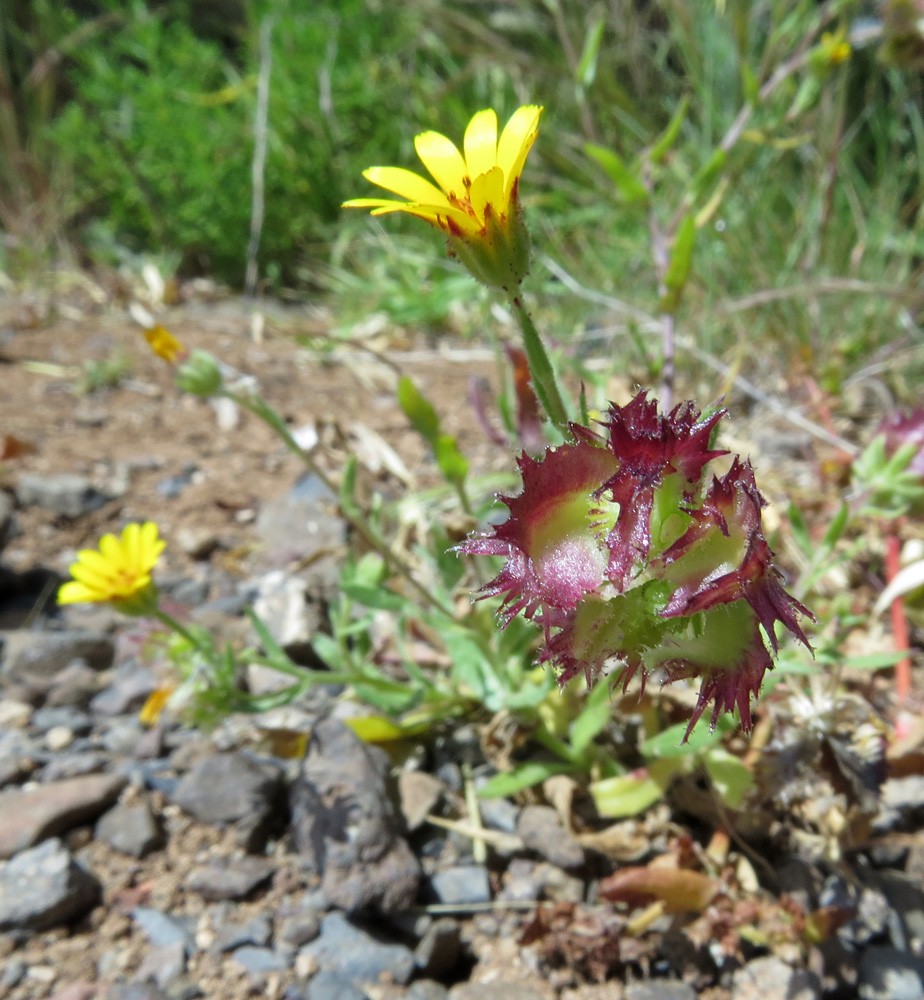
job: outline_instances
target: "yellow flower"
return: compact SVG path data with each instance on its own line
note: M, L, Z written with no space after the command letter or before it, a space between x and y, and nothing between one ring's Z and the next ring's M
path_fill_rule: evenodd
M144 336L150 346L155 353L169 363L174 363L179 359L186 356L187 352L183 344L166 329L158 324L144 330Z
M832 68L850 59L851 51L850 43L846 39L845 30L841 27L836 33L826 32L822 33L818 49L821 58L827 67Z
M466 127L462 153L449 138L430 130L415 137L415 150L436 184L404 168L375 166L364 171L364 177L373 183L408 200L361 198L345 202L344 208L370 208L374 216L401 211L423 219L447 234L451 252L459 256L480 281L506 288L512 283L517 285L528 269L528 238L519 216L518 183L528 154L536 138L542 107L530 105L519 108L512 116L498 139L497 113L490 109L477 112Z
M73 580L63 584L58 593L58 604L111 602L127 613L141 614L156 606L156 592L151 580L151 573L166 543L158 538L158 526L151 521L141 525L132 522L123 529L121 538L106 533L100 540L98 550L87 549L79 551L77 560L69 567Z

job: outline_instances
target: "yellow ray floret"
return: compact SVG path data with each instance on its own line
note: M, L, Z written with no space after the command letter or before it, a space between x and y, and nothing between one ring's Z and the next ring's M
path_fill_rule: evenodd
M477 112L467 126L461 152L451 140L439 133L430 131L419 134L414 141L417 153L436 184L404 168L375 166L365 171L364 176L374 184L407 200L364 198L349 200L343 207L372 209L373 216L400 211L422 218L453 236L478 236L484 234L490 218L496 225L505 223L516 209L517 184L529 152L536 138L542 107L531 105L519 108L512 116L498 139L497 113L490 109Z
M166 543L158 537L158 526L151 521L141 525L132 522L124 528L120 538L112 534L106 534L100 540L98 549L82 549L70 569L72 580L62 585L58 593L58 604L90 602L95 603L124 601L137 595L151 584L151 573Z
M160 357L169 363L174 363L187 353L183 344L177 338L161 325L155 325L143 331L145 338L153 351Z

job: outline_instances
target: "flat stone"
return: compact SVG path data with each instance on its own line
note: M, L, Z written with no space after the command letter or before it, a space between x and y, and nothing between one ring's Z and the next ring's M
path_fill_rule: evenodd
M65 518L74 519L96 510L107 502L108 497L97 489L90 480L83 476L67 473L44 475L25 473L20 478L16 488L17 501L22 507L35 506Z
M924 963L919 957L891 948L874 946L866 949L861 959L859 968L858 997L862 1000L924 1000Z
M408 948L400 944L384 944L378 941L350 922L343 913L333 912L324 917L318 939L304 947L299 954L309 954L317 961L319 968L335 974L356 983L376 983L386 974L393 982L403 985L409 981L415 968L414 956Z
M95 835L115 849L132 857L141 858L163 846L165 842L164 830L148 804L144 802L137 805L117 805L101 817L96 826Z
M750 961L732 975L732 994L736 1000L818 1000L821 995L821 985L814 973L805 969L796 969L774 956L765 956Z
M354 984L349 979L325 969L321 969L308 983L305 995L307 1000L368 1000L368 994Z
M235 950L232 957L248 974L260 974L280 971L284 971L287 967L285 959L269 948L246 945Z
M527 848L534 851L552 863L562 868L576 868L584 864L585 856L583 848L569 831L564 828L556 810L549 806L537 805L528 805L521 810L517 822L516 830Z
M513 981L494 980L489 983L463 983L453 986L449 992L449 1000L497 1000L501 998L505 1000L546 1000L545 995L539 993L527 984Z
M135 667L121 673L114 682L94 696L88 705L94 715L111 717L137 714L147 699L159 686L159 680L152 670Z
M109 756L101 752L92 751L76 752L53 756L41 771L41 781L46 783L51 782L57 782L91 774L98 774L104 771L110 762Z
M65 832L81 824L93 821L115 801L126 783L125 777L113 774L87 775L63 781L47 783L29 790L11 790L0 792L0 858L7 858L45 839Z
M382 751L360 741L350 729L336 719L326 719L315 726L300 773L292 788L292 835L297 848L322 879L320 888L330 903L351 913L372 906L389 913L406 909L415 902L420 878L420 865L401 833L401 824L390 794L388 757Z
M178 940L172 943L150 948L144 958L134 977L136 981L141 983L152 981L160 988L166 989L185 973L187 964L186 947L183 941Z
M422 826L428 814L432 812L443 796L444 788L441 781L424 771L402 770L398 777L398 787L401 811L404 817L408 830L413 832Z
M487 868L482 865L471 864L448 867L434 874L430 880L430 888L438 901L445 904L465 905L489 902L491 898L491 891Z
M106 1000L171 1000L170 995L154 983L118 983L110 986L106 994Z
M0 867L0 931L19 929L40 931L78 919L95 907L102 899L102 887L93 875L74 861L59 839L50 839L36 847L22 851Z
M221 953L232 951L247 946L258 948L265 948L272 939L272 923L267 915L259 914L245 924L226 924L221 927L212 947L214 951Z
M412 983L407 992L407 1000L447 1000L449 994L445 986L438 982L428 979L421 979Z
M75 660L81 660L92 669L105 670L111 666L115 655L115 647L113 637L105 633L77 630L54 632L45 632L21 629L2 632L3 655L0 661L0 678L6 681L17 680L51 679Z
M678 981L652 981L631 984L626 987L624 994L625 1000L696 1000L697 996L696 991L688 984Z
M433 921L424 933L414 952L415 963L424 975L437 977L446 975L458 963L461 947L461 928L458 922L452 918L444 917Z
M256 857L245 857L230 859L218 859L206 866L194 869L186 879L186 887L209 901L234 900L244 899L257 889L270 881L277 867L268 860Z
M200 822L222 824L245 819L281 822L285 817L285 789L281 773L276 767L259 763L239 753L226 753L205 758L195 765L181 780L173 796L174 802Z
M196 949L195 937L189 927L180 920L152 907L137 906L132 909L131 917L143 931L154 947L172 946L178 943L182 944L188 957L192 955Z

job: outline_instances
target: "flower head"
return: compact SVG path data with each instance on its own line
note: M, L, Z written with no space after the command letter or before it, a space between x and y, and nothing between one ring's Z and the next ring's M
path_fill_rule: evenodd
M432 130L415 136L415 149L436 184L413 172L399 167L374 166L363 172L366 179L407 201L379 198L360 198L345 202L344 207L372 209L373 216L402 211L423 219L446 234L451 253L459 257L475 277L489 285L513 289L528 272L529 247L527 234L519 213L518 184L525 162L537 134L542 107L529 105L516 110L498 138L497 115L492 109L480 111L470 120L465 132L462 151L448 138Z
M158 324L143 330L144 336L154 353L169 363L172 364L182 360L187 356L187 352L183 344L164 327Z
M63 584L58 593L58 604L81 603L111 603L127 613L136 614L145 613L156 600L156 591L151 579L151 573L166 543L158 538L158 526L151 521L142 525L132 523L125 526L120 537L107 533L100 540L98 549L82 549L69 570L73 579Z
M482 589L481 596L503 595L500 617L504 625L520 611L542 627L546 638L539 659L554 664L563 684L580 672L591 682L610 660L617 663L624 684L637 673L643 681L657 669L668 681L684 677L701 679L700 693L690 728L711 702L713 724L720 713L738 707L744 728L750 729L750 696L756 695L778 645L778 623L809 645L797 617L809 612L783 589L761 526L762 499L750 464L735 457L728 473L707 483L705 467L724 452L709 449L710 437L724 410L703 418L692 403L681 404L666 416L642 392L623 408L612 403L603 422L604 435L572 424L575 443L548 449L543 460L521 457L522 492L502 499L509 509L509 518L486 535L471 538L457 548L464 553L507 556L499 575Z

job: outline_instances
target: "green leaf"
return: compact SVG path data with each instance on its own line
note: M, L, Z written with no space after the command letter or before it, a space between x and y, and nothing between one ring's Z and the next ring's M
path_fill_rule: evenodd
M590 87L594 81L596 74L597 62L605 24L605 16L598 12L589 27L585 39L582 55L575 72L576 81L584 88Z
M688 96L684 95L665 130L652 146L649 155L650 160L655 163L661 162L674 144L679 134L680 129L685 119L689 104Z
M821 546L823 550L831 551L842 536L849 519L849 507L847 503L842 503L841 508L832 520L822 540Z
M684 759L664 759L654 762L649 768L643 768L628 774L591 783L589 788L600 816L607 818L622 818L637 815L647 809L662 797L673 777L688 765Z
M733 810L739 808L746 794L754 785L753 775L740 759L722 748L713 748L704 755L703 762L712 783L726 805Z
M454 484L462 484L468 472L469 463L459 450L456 437L445 434L440 434L432 445L436 461L440 471L447 481Z
M417 389L410 378L403 375L399 380L397 390L397 398L402 410L408 418L415 430L433 447L440 432L440 420L434 408Z
M355 455L350 455L344 465L339 495L340 502L344 512L348 518L359 518L361 514L361 509L356 499L356 482L358 461Z
M691 755L717 744L721 741L723 735L735 727L733 720L727 716L722 716L718 721L713 731L708 718L702 717L694 727L686 743L682 742L688 723L679 723L643 741L638 748L646 758L664 759L681 757Z
M312 635L311 644L313 650L327 666L333 670L339 670L344 669L344 662L343 651L338 643L330 636L320 632Z
M758 79L751 67L746 63L742 63L741 73L742 79L742 87L745 99L748 103L753 104L757 102L759 96L760 84Z
M537 784L554 775L571 773L575 770L572 766L556 762L531 761L516 766L509 772L497 774L478 790L478 797L485 798L505 797Z
M603 147L593 144L588 144L584 147L587 155L596 161L615 185L620 195L627 204L646 204L648 200L648 193L640 178L633 173L616 153Z
M905 649L851 657L842 661L843 668L861 671L873 671L893 666L909 654L909 650Z
M696 225L694 215L688 214L682 220L678 226L671 251L670 260L664 279L665 292L658 306L663 313L675 313L689 277L696 234Z
M805 522L799 510L796 506L794 501L791 500L788 508L788 516L794 539L800 550L807 556L811 556L814 550L814 547Z
M381 586L377 586L354 581L342 580L340 586L342 592L356 602L368 608L397 611L405 607L408 601L406 597Z
M605 727L612 718L611 689L607 682L598 682L587 697L585 704L579 715L575 718L570 727L570 744L577 755L583 753L596 737Z
M700 196L716 181L723 171L727 157L725 150L721 148L716 148L694 177L691 183L691 189L695 196Z

